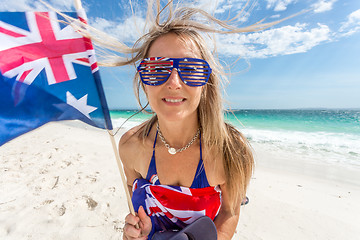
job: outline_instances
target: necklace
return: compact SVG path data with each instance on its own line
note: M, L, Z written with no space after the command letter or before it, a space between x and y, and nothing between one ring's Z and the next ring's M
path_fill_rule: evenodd
M185 150L191 146L198 137L200 133L200 128L198 128L197 132L190 142L188 144L181 148L180 149L176 149L172 147L168 144L163 136L161 131L159 127L159 125L157 122L157 128L158 134L161 140L164 144L166 148L167 148L169 153L173 155L179 152L181 152Z

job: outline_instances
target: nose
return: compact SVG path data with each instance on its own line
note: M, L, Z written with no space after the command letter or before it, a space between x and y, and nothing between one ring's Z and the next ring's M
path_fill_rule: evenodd
M167 81L166 82L168 88L171 89L177 89L181 88L182 84L181 86L181 79L179 75L177 70L174 68L173 68L171 73Z

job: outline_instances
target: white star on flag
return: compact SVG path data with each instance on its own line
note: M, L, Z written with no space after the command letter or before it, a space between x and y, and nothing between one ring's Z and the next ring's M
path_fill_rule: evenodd
M88 105L87 104L87 100L88 94L84 95L82 98L78 99L76 99L68 90L66 93L66 98L67 104L73 107L79 111L84 115L90 119L91 119L89 113L90 113L96 110L98 108Z

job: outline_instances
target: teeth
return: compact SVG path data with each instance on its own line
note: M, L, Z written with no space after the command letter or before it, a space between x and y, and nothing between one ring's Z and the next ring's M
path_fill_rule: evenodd
M170 102L174 103L181 102L184 100L182 99L165 99L166 102Z

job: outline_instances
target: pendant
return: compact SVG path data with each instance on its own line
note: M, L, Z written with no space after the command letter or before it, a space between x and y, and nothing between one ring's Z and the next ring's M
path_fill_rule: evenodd
M168 152L173 155L176 154L176 149L174 148L170 148L169 147Z

